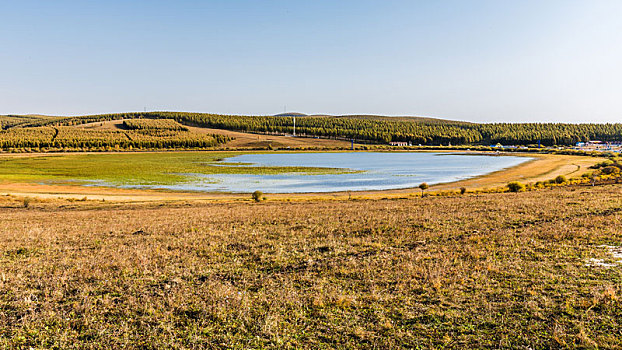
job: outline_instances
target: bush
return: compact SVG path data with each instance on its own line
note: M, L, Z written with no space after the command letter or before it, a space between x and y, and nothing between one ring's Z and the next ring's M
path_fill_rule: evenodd
M423 197L424 195L424 191L429 188L429 186L426 182L422 183L418 186L421 190L422 192L421 196Z
M554 179L556 180L554 180L556 184L562 184L567 182L567 180L565 176L561 175L558 176Z
M606 175L618 174L620 173L620 169L618 167L612 166L608 166L601 169L601 172Z
M23 199L23 206L24 208L28 208L30 205L31 199L27 197Z
M265 200L265 197L264 197L262 192L257 190L258 191L253 192L252 195L252 199L256 202L260 202L262 199Z
M526 188L525 187L522 183L515 181L508 183L507 186L510 192L517 192L522 191Z
M460 194L462 195L466 193L466 189L465 187L461 187L460 190Z

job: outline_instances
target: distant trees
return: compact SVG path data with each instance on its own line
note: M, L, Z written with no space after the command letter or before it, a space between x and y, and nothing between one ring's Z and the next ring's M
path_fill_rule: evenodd
M61 126L57 127L38 127L16 128L0 131L0 150L31 148L38 149L44 148L63 149L104 149L108 148L121 149L164 149L187 148L209 148L228 141L229 137L222 135L213 135L180 130L172 130L169 125L166 129L152 128L147 128L131 130L98 130Z
M417 119L368 116L354 116L322 117L305 116L296 118L296 132L301 135L366 140L370 142L387 143L391 141L403 141L425 145L493 145L497 144L512 145L535 145L539 143L546 146L559 145L574 145L577 141L596 140L609 141L622 140L622 124L509 123L481 124L423 118ZM4 128L22 127L67 126L111 120L132 119L131 124L144 124L154 120L174 120L179 124L249 132L276 133L290 133L292 129L292 119L278 116L247 116L176 112L151 112L147 113L130 113L97 115L74 117L52 117L35 120L20 116L0 117L0 125ZM145 128L141 126L134 129Z
M18 128L0 131L0 149L19 148L28 148L51 147L53 143L53 139L56 133L53 128L45 127L39 128Z
M123 121L123 126L128 129L133 130L161 130L184 131L188 131L188 128L180 124L172 119L131 119Z
M393 141L407 141L413 144L426 144L430 145L449 144L457 145L474 144L487 145L496 144L531 145L539 142L543 145L573 145L579 141L596 139L610 141L622 139L622 124L594 124L528 123L514 124L510 123L480 124L434 120L406 120L402 118L360 117L301 117L296 120L297 134L330 137L354 138L382 143ZM158 113L158 117L172 118L184 124L243 131L286 133L291 132L291 118L268 116L227 116L219 115L164 112Z

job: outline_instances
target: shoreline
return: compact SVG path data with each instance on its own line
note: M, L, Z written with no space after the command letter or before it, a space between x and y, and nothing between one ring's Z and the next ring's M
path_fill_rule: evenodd
M77 200L82 199L121 202L168 201L200 200L205 201L226 201L249 200L250 194L245 193L201 192L186 192L166 191L150 189L126 189L111 187L95 187L89 186L10 182L0 182L0 195L7 195L45 199L68 199ZM429 191L440 191L457 190L461 187L471 190L496 188L504 185L511 181L529 182L544 181L560 175L575 177L587 171L590 166L602 160L598 158L583 156L522 153L507 153L494 156L517 156L534 158L518 165L486 174L458 181L430 185ZM302 193L266 193L270 200L346 199L353 196L357 198L388 198L414 194L420 191L417 187L400 189ZM432 152L446 153L481 154L492 156L488 152L454 150L440 151L436 150ZM46 155L51 154L15 154L2 156L15 157ZM232 153L256 153L241 151L228 151ZM396 150L391 152L410 152L408 151ZM76 153L55 153L59 155Z

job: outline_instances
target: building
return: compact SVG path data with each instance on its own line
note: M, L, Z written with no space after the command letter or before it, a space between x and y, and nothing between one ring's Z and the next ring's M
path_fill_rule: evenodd
M622 142L618 140L612 141L608 141L590 140L592 141L580 142L576 142L574 149L583 150L583 151L618 152L622 151Z
M411 144L410 142L400 141L391 141L389 144L392 146L411 146Z

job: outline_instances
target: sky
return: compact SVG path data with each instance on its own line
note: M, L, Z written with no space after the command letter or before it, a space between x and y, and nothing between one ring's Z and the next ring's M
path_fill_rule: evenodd
M478 122L622 122L622 0L482 1L351 0L327 1L269 0L139 1L135 0L67 1L0 0L0 114L78 115L136 111L186 111L231 114L268 115L290 111L312 114L370 114L426 116Z

